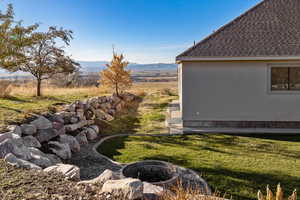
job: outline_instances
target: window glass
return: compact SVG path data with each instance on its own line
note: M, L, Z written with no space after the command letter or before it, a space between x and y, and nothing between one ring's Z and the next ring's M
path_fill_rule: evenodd
M289 83L290 87L289 86L290 90L300 90L300 67L292 67L294 68L290 68L289 73L290 73L289 77L290 77Z
M288 90L289 88L289 69L286 67L274 67L272 68L271 69L271 90Z

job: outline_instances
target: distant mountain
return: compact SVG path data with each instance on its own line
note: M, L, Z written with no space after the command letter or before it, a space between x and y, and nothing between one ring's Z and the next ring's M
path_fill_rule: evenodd
M130 69L134 72L149 71L176 71L177 69L177 64L169 63L160 63L146 64L142 64L133 63L129 64L128 69ZM77 61L81 66L80 70L84 73L95 72L99 72L105 69L105 64L106 64L110 63L106 61ZM29 74L28 73L20 72L11 73L7 71L0 69L0 77L5 77L24 76L29 76Z
M128 65L128 69L132 69L131 70L136 72L143 71L170 71L177 70L177 64L170 63L160 63L146 64L142 64L132 63ZM110 63L106 61L77 61L81 66L81 71L86 72L98 72L104 69L105 69L105 64L106 64Z

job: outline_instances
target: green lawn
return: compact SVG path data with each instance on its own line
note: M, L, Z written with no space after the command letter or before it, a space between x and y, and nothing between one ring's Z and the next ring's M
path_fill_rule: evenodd
M294 188L300 189L300 137L273 137L264 139L252 137L243 137L226 135L222 135L202 134L204 135L184 136L154 137L142 137L134 136L117 138L106 141L99 149L100 152L119 162L126 163L142 160L151 159L163 160L196 170L205 178L213 189L220 192L228 194L227 197L233 196L233 199L256 199L256 194L259 189L263 190L268 184L274 188L279 182L290 195Z

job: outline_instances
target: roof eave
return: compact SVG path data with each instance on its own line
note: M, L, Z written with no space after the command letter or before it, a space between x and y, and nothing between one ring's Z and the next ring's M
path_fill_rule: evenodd
M196 61L282 61L288 61L299 60L300 62L300 56L263 56L261 57L178 57L176 58L176 62L179 63L185 61L193 62Z

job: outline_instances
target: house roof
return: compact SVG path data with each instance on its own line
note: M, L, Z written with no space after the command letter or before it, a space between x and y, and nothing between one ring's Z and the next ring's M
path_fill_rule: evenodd
M235 58L240 57L292 57L300 56L300 0L265 0L260 3L226 25L222 27L211 35L206 38L176 57L178 61L187 59L191 60L199 58L226 58L231 57Z

